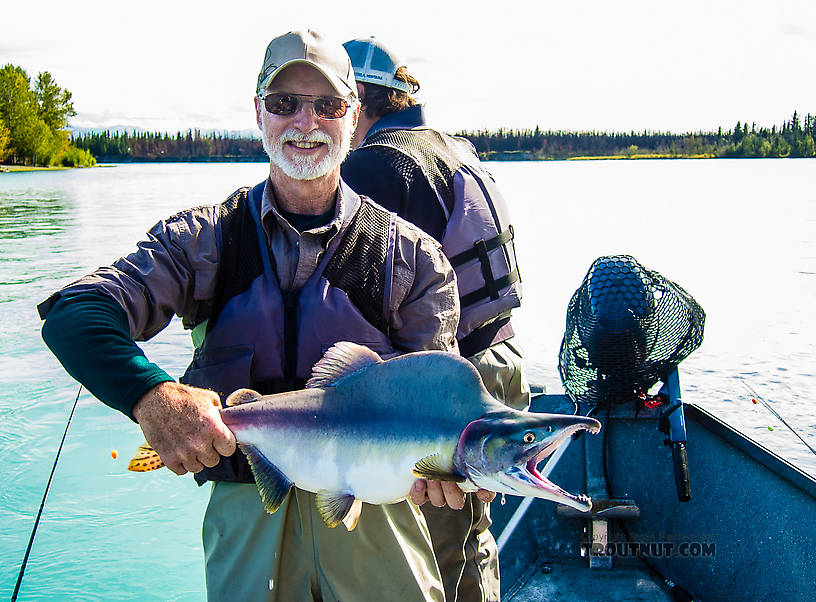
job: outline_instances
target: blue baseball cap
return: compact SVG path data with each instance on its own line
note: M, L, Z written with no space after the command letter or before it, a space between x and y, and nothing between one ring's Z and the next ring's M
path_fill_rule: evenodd
M409 87L407 83L394 77L397 69L406 65L400 59L373 36L369 38L359 38L348 41L343 44L351 60L355 78L359 82L371 83L409 93Z

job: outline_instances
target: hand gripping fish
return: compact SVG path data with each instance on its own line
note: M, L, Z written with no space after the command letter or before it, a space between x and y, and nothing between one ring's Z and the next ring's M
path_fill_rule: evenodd
M329 528L343 522L350 531L357 525L363 502L386 505L406 499L416 478L457 482L465 493L481 488L499 493L544 498L586 511L592 509L589 497L572 495L540 475L536 465L553 452L564 439L579 431L600 432L600 422L583 416L523 412L506 407L488 394L475 367L457 354L438 351L408 353L385 361L369 348L343 341L333 346L313 368L313 375L303 390L264 396L244 388L229 395L221 414L248 460L267 512L276 512L292 486L315 493L318 510ZM143 448L128 468L139 472L163 466L152 448Z

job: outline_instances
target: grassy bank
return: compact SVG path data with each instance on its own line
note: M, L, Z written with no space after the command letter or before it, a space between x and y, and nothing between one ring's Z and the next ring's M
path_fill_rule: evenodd
M54 166L28 166L6 165L0 165L0 173L20 172L43 171L57 171L71 169L70 167Z
M634 160L657 159L702 159L717 158L717 154L711 153L685 154L659 153L639 153L608 155L592 155L558 156L536 155L530 152L518 151L511 151L507 152L497 152L479 153L479 159L489 161L556 161L560 160L575 161L598 160Z
M641 159L703 159L716 158L716 155L707 153L690 155L682 155L655 153L642 153L644 154L620 155L594 156L581 156L569 157L565 160L598 160Z

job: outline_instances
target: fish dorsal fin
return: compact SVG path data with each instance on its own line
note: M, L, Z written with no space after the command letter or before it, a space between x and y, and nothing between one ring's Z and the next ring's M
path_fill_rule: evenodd
M272 514L279 508L292 486L292 482L273 464L253 446L239 443L240 448L247 458L265 508L268 513Z
M228 407L235 406L256 401L262 396L259 393L251 389L242 388L236 390L227 397L225 404Z
M462 482L467 481L466 477L454 471L453 466L443 461L439 452L425 457L418 461L414 467L413 472L416 476L432 480Z
M316 494L316 506L327 527L334 528L343 521L349 531L353 530L356 526L361 512L362 502L358 500L351 493L333 492L322 490Z
M137 450L133 457L130 461L128 466L128 470L136 472L146 472L162 468L164 464L159 455L147 442L144 442Z
M306 384L306 388L318 388L334 386L344 378L374 364L383 362L378 354L367 347L346 341L342 341L333 345L315 365L312 371L312 376Z

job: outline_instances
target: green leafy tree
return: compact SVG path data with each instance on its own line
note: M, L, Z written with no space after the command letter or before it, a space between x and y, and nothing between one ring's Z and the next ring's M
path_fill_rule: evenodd
M791 156L803 158L808 157L814 157L814 139L808 134L799 134L791 145Z
M34 138L43 134L43 129L40 124L45 127L37 115L37 105L36 98L31 90L28 76L24 70L18 67L9 64L0 69L0 120L9 131L9 139L12 159L26 163L34 161L39 141Z
M774 135L770 143L771 148L768 156L780 158L789 156L791 151L790 145L781 135Z
M52 131L65 129L69 117L76 115L73 105L71 92L60 87L49 72L45 71L38 75L34 91L38 104L38 115Z
M38 75L34 89L31 89L30 78L22 68L7 63L0 71L0 123L8 133L6 156L16 163L43 165L59 163L61 158L69 148L69 134L66 129L68 117L75 115L70 92L61 88L47 71Z
M0 121L0 162L5 161L8 156L10 150L9 146L10 140L10 133L7 127Z

